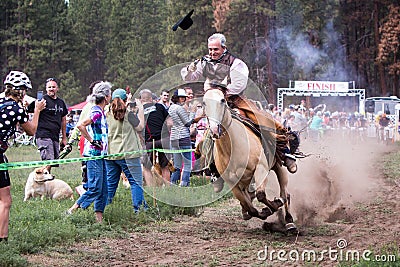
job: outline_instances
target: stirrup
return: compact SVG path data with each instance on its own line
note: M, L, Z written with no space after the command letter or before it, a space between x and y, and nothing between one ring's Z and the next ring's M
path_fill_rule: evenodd
M295 161L296 161L296 157L294 155L287 153L284 154L286 158L289 158Z
M298 151L296 151L293 155L297 158L304 158L310 156L308 155L307 155L302 152Z

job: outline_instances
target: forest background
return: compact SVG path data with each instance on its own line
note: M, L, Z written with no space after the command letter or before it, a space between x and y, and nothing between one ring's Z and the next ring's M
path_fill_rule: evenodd
M60 96L70 105L82 102L89 93L88 87L94 80L110 80L116 87L137 89L140 85L159 71L178 64L188 62L207 54L207 37L216 31L226 34L228 48L249 65L251 78L270 102L275 102L277 87L287 87L290 80L355 81L356 88L365 88L367 96L400 95L400 8L398 0L243 0L199 0L195 1L149 0L47 0L0 0L0 75L3 79L9 70L21 70L27 73L33 82L34 90L30 93L33 97L38 89L43 90L45 78L54 77L60 80ZM172 25L194 8L192 27L187 30L172 31ZM162 88L150 88L156 93Z

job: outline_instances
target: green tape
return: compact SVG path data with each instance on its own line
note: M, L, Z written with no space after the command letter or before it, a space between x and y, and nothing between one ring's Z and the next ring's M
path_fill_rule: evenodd
M118 157L137 154L142 154L146 152L150 152L155 151L166 153L172 153L170 154L176 153L191 152L195 150L191 149L173 150L167 149L155 149L143 150L127 152L123 153L112 154L101 156L87 157L73 158L53 160L38 161L22 162L0 163L0 170L20 169L27 168L31 168L50 165L59 164L65 164L85 161L92 160L102 159L112 157Z

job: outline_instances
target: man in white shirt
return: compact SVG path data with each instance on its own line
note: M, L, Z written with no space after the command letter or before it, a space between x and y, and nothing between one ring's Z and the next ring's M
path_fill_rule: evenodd
M220 88L225 91L227 100L231 107L237 108L241 114L249 118L255 123L260 126L263 136L272 135L276 140L276 156L283 161L289 172L293 173L297 171L297 167L295 159L289 152L287 139L285 135L286 129L269 114L258 109L256 105L250 101L244 96L243 92L246 88L248 79L249 71L247 65L241 60L230 53L225 44L226 40L225 36L219 33L215 33L208 38L208 47L209 55L204 56L201 61L196 60L186 67L182 68L181 75L185 82L197 81L201 78L205 79L204 86L204 91L213 88ZM265 149L267 158L271 159L275 153L270 153Z

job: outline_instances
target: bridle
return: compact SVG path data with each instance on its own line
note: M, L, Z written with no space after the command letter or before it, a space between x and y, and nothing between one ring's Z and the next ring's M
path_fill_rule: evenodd
M232 116L228 116L229 122L228 120L228 124L226 127L222 127L222 122L224 119L225 118L227 109L230 109L231 113L232 112L231 108L225 103L221 121L216 120L218 119L211 118L208 116L207 115L208 128L209 130L211 123L210 125L210 121L212 121L216 123L218 128L217 130L218 132L218 138L222 137L222 136L226 135L227 131L230 127L232 123L233 119ZM225 131L222 130L225 129Z

